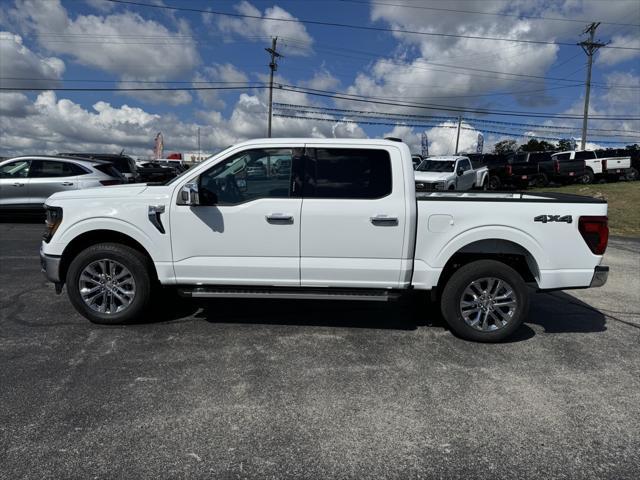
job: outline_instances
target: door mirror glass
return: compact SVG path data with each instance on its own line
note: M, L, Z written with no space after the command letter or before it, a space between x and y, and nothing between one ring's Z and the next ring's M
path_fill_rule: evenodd
M191 182L184 185L180 190L177 204L182 205L195 206L200 205L199 192L198 186L197 182Z
M464 171L464 168L461 166L460 165L457 169L457 175L459 176L463 175Z

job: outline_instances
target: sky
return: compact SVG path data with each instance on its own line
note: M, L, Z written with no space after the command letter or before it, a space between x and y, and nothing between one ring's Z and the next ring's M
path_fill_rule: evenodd
M291 0L272 1L136 0L137 5L99 0L0 0L0 156L67 151L125 152L137 156L151 156L156 133L163 133L165 152L196 151L198 130L203 151L212 152L246 139L267 136L269 56L265 49L278 36L277 50L282 54L275 77L273 131L274 137L400 137L420 154L422 133L427 133L430 154L454 153L459 114L461 118L459 151L475 151L479 133L483 133L486 152L499 140L512 139L524 144L529 138L580 138L581 120L561 117L583 115L587 56L576 43L587 38L582 33L590 21L599 21L596 38L609 43L594 55L590 115L604 118L591 120L588 147L622 146L640 141L640 2L636 0ZM175 90L180 88L225 87L221 90ZM174 90L104 91L125 88ZM318 23L358 25L365 28L349 28ZM476 37L507 38L521 42L480 39ZM53 90L80 87L91 91Z

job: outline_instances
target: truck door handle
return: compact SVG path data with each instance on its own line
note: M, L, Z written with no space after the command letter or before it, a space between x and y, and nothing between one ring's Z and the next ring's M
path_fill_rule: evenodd
M15 187L22 187L26 184L17 182L12 185Z
M72 186L73 184L73 182L64 182L63 181L62 186Z
M292 215L279 213L274 213L265 216L266 222L274 224L292 224L294 219Z
M398 217L391 217L384 215L379 215L370 218L371 224L378 226L394 226L398 225Z

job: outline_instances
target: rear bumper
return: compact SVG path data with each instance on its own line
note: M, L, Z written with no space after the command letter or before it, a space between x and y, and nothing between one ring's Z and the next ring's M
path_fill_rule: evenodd
M590 285L591 288L600 287L606 284L608 278L609 268L608 266L596 266L594 272Z
M50 281L57 284L61 283L60 276L60 271L61 257L57 256L46 255L41 246L40 253L40 258L41 270L45 277Z

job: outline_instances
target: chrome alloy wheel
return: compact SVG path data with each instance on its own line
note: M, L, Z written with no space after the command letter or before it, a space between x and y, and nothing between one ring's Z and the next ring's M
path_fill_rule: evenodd
M135 297L136 289L134 278L130 271L119 262L109 259L101 259L88 264L82 271L79 278L79 291L82 299L87 306L97 312L105 314L112 314L121 312L129 306Z
M515 315L518 305L515 293L512 287L503 280L491 277L476 279L468 285L462 295L460 302L460 311L465 322L476 330L487 332L498 330L506 326Z

